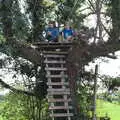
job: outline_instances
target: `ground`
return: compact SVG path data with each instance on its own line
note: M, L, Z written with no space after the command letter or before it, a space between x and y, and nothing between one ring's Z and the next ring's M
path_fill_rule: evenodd
M97 115L100 116L105 116L107 114L111 119L112 120L120 120L120 105L111 103L106 101L100 100L98 100L97 103Z

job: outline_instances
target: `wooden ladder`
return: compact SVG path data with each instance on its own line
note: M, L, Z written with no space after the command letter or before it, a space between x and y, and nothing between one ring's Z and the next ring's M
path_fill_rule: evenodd
M70 49L70 45L68 44L51 44L47 46L44 46L45 49L43 49L44 60L46 75L48 88L47 91L48 92L47 96L49 104L50 116L52 119L53 120L72 120L73 114L73 107L71 103L72 100L71 99L69 84L67 73L66 61L66 57L68 53L68 49Z

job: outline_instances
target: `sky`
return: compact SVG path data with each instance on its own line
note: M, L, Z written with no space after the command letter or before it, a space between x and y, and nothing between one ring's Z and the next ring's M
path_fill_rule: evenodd
M95 65L98 64L98 73L101 75L108 75L112 77L116 77L120 75L120 51L116 52L115 54L117 57L117 59L112 59L103 57L96 59L94 63L92 62L89 63L89 66L86 66L86 70L91 70L91 68L94 72Z

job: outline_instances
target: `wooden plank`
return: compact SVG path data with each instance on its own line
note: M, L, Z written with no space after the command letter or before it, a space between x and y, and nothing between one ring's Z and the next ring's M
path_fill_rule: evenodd
M52 106L54 107L50 106L49 109L50 110L54 110L67 109L73 109L73 107L71 106Z
M47 85L57 85L55 86L60 85L69 85L69 83L67 82L47 82Z
M51 68L45 67L45 70L50 71L66 71L68 69L66 68L59 68L61 67L55 68Z
M53 60L51 61L45 60L44 63L49 63L47 64L51 63L52 65L52 63L57 64L65 64L67 62L65 61L59 61Z
M63 46L69 45L73 45L75 43L70 42L64 43L66 42L49 42L43 41L45 42L34 42L33 45L41 45L39 46L46 45L50 45L48 46L53 45L65 45Z
M70 98L66 100L64 99L58 99L50 98L52 99L48 98L48 102L50 103L55 102L71 102L72 100Z
M74 115L71 113L58 113L54 114L50 114L50 117L72 117Z
M68 53L68 52L56 51L43 51L43 54L56 54L63 55L67 55Z
M39 47L41 49L41 48L48 48L48 49L50 48L51 49L52 48L52 49L55 49L55 48L60 48L60 49L67 49L71 47L71 45L43 45ZM36 45L37 46L37 45ZM38 48L38 47L37 48Z
M48 97L54 95L70 95L70 91L59 91L61 92L51 91L53 92L48 92Z
M46 58L65 58L67 56L64 55L60 55L52 54L48 54L43 56Z
M71 90L68 88L62 88L58 89L57 87L57 89L51 88L53 89L49 88L46 90L49 92L55 92L53 91L58 92L69 92Z
M67 78L69 76L65 75L46 75L47 78Z

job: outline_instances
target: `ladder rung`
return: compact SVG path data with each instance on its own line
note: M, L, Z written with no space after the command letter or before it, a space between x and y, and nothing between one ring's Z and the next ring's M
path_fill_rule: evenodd
M68 92L64 91L60 92L62 91L59 92L53 91L52 92L48 92L48 96L57 95L70 95L70 91L66 91Z
M51 55L45 55L46 58L50 57L51 58L65 58L67 56L63 55L49 54Z
M71 113L58 113L54 114L50 114L50 117L72 117L74 115Z
M55 92L53 91L58 92L69 92L71 90L69 88L65 88L64 90L64 88L56 89L52 88L48 88L47 91L49 92L53 92L51 91Z
M66 99L68 100L62 99L51 99L53 98L49 99L48 97L48 102L52 103L53 102L69 102L73 100L70 99Z
M67 78L69 76L65 75L46 75L47 78Z
M68 52L56 51L44 51L43 54L56 54L63 55L67 55L68 53Z
M67 82L47 82L47 85L69 85L69 83Z
M53 60L51 61L45 60L44 63L49 63L47 64L52 63L59 64L57 63L64 64L66 63L66 61L57 61Z
M45 70L54 71L66 71L68 69L66 68L50 68L46 67Z
M53 110L66 109L73 109L73 107L71 106L56 106L52 107L53 106L49 107L49 110Z

